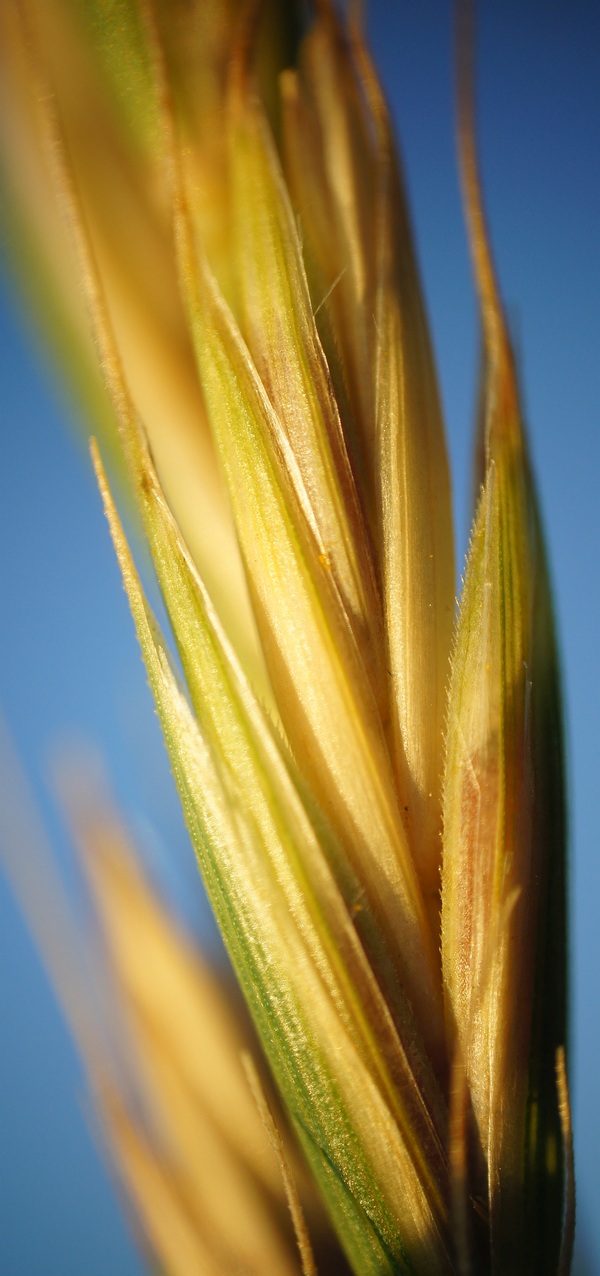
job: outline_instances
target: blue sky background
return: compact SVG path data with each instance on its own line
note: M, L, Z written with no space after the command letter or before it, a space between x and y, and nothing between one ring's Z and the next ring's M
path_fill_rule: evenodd
M568 737L572 864L573 1086L580 1220L577 1272L600 1272L600 1225L597 1206L597 1147L600 1136L598 971L600 966L600 857L598 853L600 584L598 571L600 464L600 175L597 159L600 118L600 9L584 0L483 1L479 37L479 125L485 192L501 283L521 352L525 400L549 542L563 655ZM34 348L4 268L0 283L0 702L59 855L65 855L65 836L47 787L48 759L57 743L75 734L91 737L106 754L118 796L158 860L185 866L166 874L171 887L201 926L203 909L123 593L85 449L75 438L66 402ZM142 1269L117 1206L94 1136L81 1071L42 967L5 881L0 873L0 1271L15 1276L104 1276L109 1272L132 1276ZM470 453L477 353L476 314L457 178L454 139L450 6L437 0L372 2L370 19L374 49L398 122L439 369L452 460L459 545L464 552L469 519Z

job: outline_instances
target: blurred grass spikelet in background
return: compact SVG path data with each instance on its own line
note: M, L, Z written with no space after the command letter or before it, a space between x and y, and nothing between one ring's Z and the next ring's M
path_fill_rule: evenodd
M269 1092L252 1036L147 884L109 807L75 820L134 1072L127 1078L70 1005L117 1170L148 1254L169 1273L321 1273L530 1276L568 1272L573 1228L572 1156L566 1076L566 888L560 700L548 570L513 356L485 228L475 161L468 67L462 73L460 151L484 345L477 506L457 619L449 472L435 368L392 123L358 18L320 0L305 23L292 4L107 0L9 0L1 12L3 205L19 266L100 443L91 445L99 485L196 858L279 1098ZM146 600L100 456L108 453L149 545L185 684Z

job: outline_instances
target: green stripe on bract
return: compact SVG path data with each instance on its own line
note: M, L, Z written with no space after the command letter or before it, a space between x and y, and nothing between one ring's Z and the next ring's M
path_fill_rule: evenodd
M294 917L277 874L281 867L265 845L257 822L228 766L202 737L171 671L166 651L148 610L104 483L102 484L111 526L188 826L213 906L280 1088L293 1117L310 1136L317 1171L324 1159L336 1165L353 1223L352 1253L361 1237L361 1252L371 1252L373 1270L386 1271L378 1235L394 1257L399 1272L406 1270L403 1254L425 1246L431 1272L452 1270L429 1201L431 1184L422 1185L376 1082L351 1040L352 1026L340 1012L325 953L318 961L319 936L301 899Z

